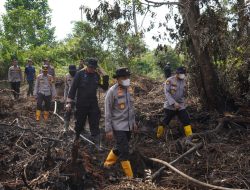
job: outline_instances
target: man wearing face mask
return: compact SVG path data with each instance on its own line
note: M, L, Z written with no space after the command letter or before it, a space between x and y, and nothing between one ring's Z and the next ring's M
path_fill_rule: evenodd
M101 76L97 71L97 59L93 58L89 58L86 63L87 67L77 72L75 76L71 87L68 95L66 109L70 110L75 99L76 94L77 95L76 102L76 115L75 113L76 121L75 125L76 137L75 141L77 144L81 132L83 131L83 127L86 122L87 117L88 118L90 129L91 134L96 144L100 146L100 131L99 126L100 114L100 110L98 105L97 94L97 90L100 86L103 90L107 90L109 85L109 79L108 75Z
M107 139L111 140L114 136L116 143L115 147L110 151L104 163L104 167L108 168L112 165L115 164L119 157L122 167L126 176L130 178L133 178L133 173L129 159L129 141L131 136L131 132L137 128L135 121L135 114L134 110L132 89L130 86L130 71L126 68L121 68L117 70L116 69L116 73L113 77L117 79L117 83L112 86L108 91L106 95L105 102L105 130Z
M164 89L166 100L165 104L164 102L165 117L162 125L158 126L157 133L157 137L159 138L163 135L164 131L164 127L168 125L172 118L176 115L178 116L184 127L184 131L186 136L188 137L188 136L192 135L192 128L190 124L190 119L188 114L186 110L185 100L186 88L186 81L185 79L186 71L185 67L178 67L176 71L176 75L171 77L167 79L164 85Z
M66 102L68 95L70 89L74 79L75 73L76 75L77 70L75 65L69 65L69 73L66 74L65 79L64 97L65 102ZM66 110L65 114L64 115L64 130L67 131L68 131L70 118L72 113L72 112L71 108L70 110ZM72 107L74 106L73 104Z

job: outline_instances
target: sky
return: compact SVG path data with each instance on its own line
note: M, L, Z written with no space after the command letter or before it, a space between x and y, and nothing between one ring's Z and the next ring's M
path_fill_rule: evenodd
M79 8L82 5L89 6L87 7L94 8L98 6L98 0L48 0L49 5L52 11L51 16L52 14L52 26L56 27L55 34L57 40L62 40L67 37L67 35L71 33L73 25L73 21L80 21L81 19L81 14ZM167 44L173 46L173 44L169 44L166 40L158 42L155 42L151 37L159 32L155 28L154 30L149 32L145 34L145 41L149 49L153 49L156 48L158 43L165 44ZM167 7L159 7L161 8L157 8L157 15L156 20L159 21L164 19L165 13L167 11ZM6 0L0 0L0 13L1 15L5 13L4 5L5 1ZM138 18L138 24L139 26L143 18ZM147 19L146 18L144 24L146 26L150 23L147 23ZM172 24L174 23L169 23Z

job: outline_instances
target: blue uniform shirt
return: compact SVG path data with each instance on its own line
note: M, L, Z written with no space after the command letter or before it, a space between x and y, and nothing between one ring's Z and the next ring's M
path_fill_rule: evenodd
M35 79L35 68L33 66L27 65L25 68L25 72L27 81L31 81Z

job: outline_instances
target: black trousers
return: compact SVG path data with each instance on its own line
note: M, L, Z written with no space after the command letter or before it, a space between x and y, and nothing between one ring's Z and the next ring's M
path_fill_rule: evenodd
M38 93L37 98L37 110L42 110L42 105L44 100L45 105L44 106L44 111L49 111L50 109L50 108L52 97L51 95L47 96L44 95L40 93Z
M190 118L187 111L185 110L187 109L185 109L178 111L166 109L164 109L165 113L165 116L163 121L163 125L166 126L168 125L172 118L173 118L176 114L181 122L182 122L183 126L191 125L190 124Z
M28 89L27 96L31 95L32 96L33 96L33 92L34 82L33 80L26 81L28 82Z
M13 95L15 99L19 98L20 92L20 82L10 82L11 86L11 88L13 91Z
M100 134L99 124L101 113L100 115L100 110L97 101L92 101L86 104L87 105L76 106L76 112L75 114L76 120L75 124L76 138L79 138L80 134L83 130L86 122L87 116L88 118L91 135L94 137Z
M113 148L113 152L119 157L120 161L124 161L129 160L129 142L131 138L131 132L129 131L113 131L116 143L115 147Z

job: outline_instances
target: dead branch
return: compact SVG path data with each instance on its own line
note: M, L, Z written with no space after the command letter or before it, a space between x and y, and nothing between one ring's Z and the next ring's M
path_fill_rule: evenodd
M149 3L153 4L157 6L168 5L172 5L183 6L178 2L168 2L170 1L164 2L157 2L148 0L144 0L148 3Z
M232 122L241 123L245 123L249 124L250 122L250 117L246 117L236 116L232 116L230 117L225 117L225 121Z
M225 190L246 190L248 189L243 189L229 188L218 186L213 185L206 183L202 182L187 175L171 165L171 164L165 161L155 158L148 158L151 160L162 164L169 168L180 175L188 180L201 186L202 186L214 189Z
M229 122L242 123L250 123L250 118L248 117L232 116L229 116L219 119L219 122L215 129L209 130L204 132L198 133L193 133L193 135L189 138L193 139L192 138L205 136L209 135L213 133L217 133L223 128L225 124Z
M24 167L23 174L21 175L22 181L23 179L24 184L29 190L33 190L29 185L27 182L27 176L26 171L28 164L25 164Z
M199 143L187 151L183 154L181 155L177 158L171 162L169 163L172 165L176 163L182 159L186 156L203 147L203 143L201 143L203 142ZM162 167L153 174L152 174L151 178L153 179L151 180L155 180L167 167L168 166L164 166Z
M227 119L223 118L219 120L219 124L217 125L215 129L209 130L204 132L198 133L193 133L191 137L190 138L205 136L209 135L210 134L219 132L223 127L226 121L226 120Z
M49 172L50 171L48 171L44 173L39 176L31 181L31 182L28 184L32 186L35 185L43 183L43 182L48 180Z

